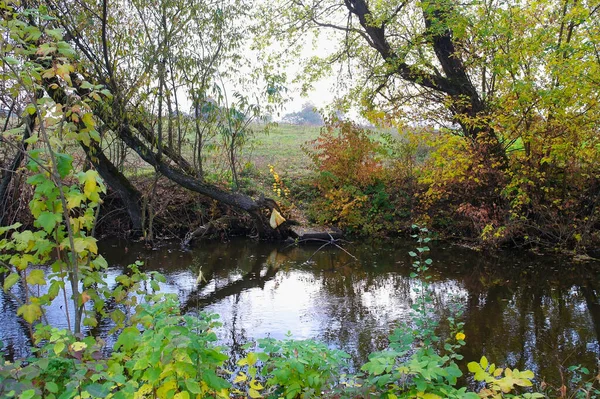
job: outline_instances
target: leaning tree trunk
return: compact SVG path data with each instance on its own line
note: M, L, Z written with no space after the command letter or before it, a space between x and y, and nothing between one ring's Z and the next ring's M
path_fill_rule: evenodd
M285 233L283 229L273 229L269 224L267 215L263 210L272 210L274 201L267 198L256 200L249 196L236 192L230 192L191 176L180 169L170 164L156 153L140 139L129 120L125 111L115 99L109 104L97 102L92 105L95 116L118 135L121 140L159 173L183 187L213 199L236 210L245 212L251 216L254 221L258 236L265 238L281 238ZM117 191L127 206L133 221L141 221L140 194L106 157L98 145L94 144L94 151L86 151L100 174L110 187ZM61 87L55 84L54 79L44 79L43 83L46 91L56 103L64 103L68 96ZM72 79L79 96L85 96L86 90L79 87L81 83L74 74ZM114 108L122 117L116 118L113 112ZM168 153L162 153L166 156L170 158Z
M136 109L129 109L121 99L118 83L114 78L113 67L109 60L106 33L107 10L104 2L102 29L103 66L96 64L94 70L88 70L87 76L95 76L96 83L107 84L113 93L112 100L94 101L90 103L95 116L116 133L123 142L159 173L183 187L208 197L235 210L246 212L254 220L258 235L262 237L279 237L283 234L281 230L271 228L265 210L272 210L271 201L262 199L256 200L244 194L225 191L219 187L199 180L193 176L194 172L188 162L168 146L161 145L155 153L153 148L155 144L149 138L153 130L146 126ZM100 174L112 188L119 192L124 202L131 205L132 219L137 218L138 202L139 194L122 174L111 164L99 148L91 157ZM65 105L68 95L62 87L53 79L44 78L42 83L45 90L56 103ZM81 50L84 55L89 56L88 49L81 44L83 40L79 32L74 31L65 24L63 26L68 34L72 36L75 46ZM72 73L71 78L76 94L82 97L88 95L88 90L80 88L82 83L78 74ZM54 11L60 14L56 9L56 4L50 4ZM100 59L90 59L92 64ZM146 138L147 145L140 137ZM32 61L41 62L33 57ZM176 166L169 164L170 159ZM43 65L46 70L50 65ZM41 63L49 63L46 59Z
M130 218L132 226L131 234L137 236L141 234L143 229L141 204L142 200L142 196L139 192L131 183L105 155L97 143L91 143L90 147L82 143L81 145L86 155L107 185L116 192L122 201L125 208Z
M119 195L126 209L132 224L132 235L141 235L142 228L141 195L130 182L106 156L98 143L92 141L89 146L82 142L80 144L88 158L103 179L108 185L112 189ZM68 96L55 77L43 79L43 85L45 90L56 104L68 104ZM82 118L77 124L79 128L85 128ZM79 82L79 78L74 75L73 82ZM83 91L79 94L86 94Z
M8 170L5 171L5 175L0 184L0 227L6 221L4 220L8 213L8 209L10 205L8 202L8 194L10 183L13 177L23 160L28 147L27 139L30 137L35 125L36 114L25 116L25 126L21 146L18 150Z

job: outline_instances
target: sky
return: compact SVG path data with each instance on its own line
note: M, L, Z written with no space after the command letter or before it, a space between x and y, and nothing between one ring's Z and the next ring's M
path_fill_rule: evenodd
M313 34L306 34L300 45L302 46L300 59L295 62L287 64L284 70L288 78L285 96L287 100L277 114L272 115L275 121L280 121L285 114L301 111L303 105L307 103L312 103L319 110L329 105L335 100L336 96L345 93L338 93L337 86L338 79L334 71L330 76L326 76L313 84L313 88L303 96L301 84L292 82L302 71L302 66L305 61L315 56L326 57L333 53L338 42L334 32L327 30L323 30L317 39ZM279 43L275 42L268 51L277 52L281 51L285 43ZM244 55L249 59L257 59L258 55L250 50L246 50ZM235 89L235 83L226 81L225 85L232 94ZM245 68L239 72L244 73ZM249 68L247 73L250 73Z

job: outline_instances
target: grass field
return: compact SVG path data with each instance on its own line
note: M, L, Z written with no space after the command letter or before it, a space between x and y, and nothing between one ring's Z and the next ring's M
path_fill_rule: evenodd
M248 154L252 163L253 163L259 174L268 173L268 164L273 165L278 173L291 178L304 176L310 171L311 161L302 149L302 147L306 142L317 138L320 131L320 127L308 126L300 126L281 124L274 127L267 133L258 131L250 143L250 147Z

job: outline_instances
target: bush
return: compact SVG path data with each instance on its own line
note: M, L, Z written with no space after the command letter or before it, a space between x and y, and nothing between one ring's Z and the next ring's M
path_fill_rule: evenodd
M392 201L397 194L392 186L388 185L390 178L383 165L384 150L381 144L373 139L370 132L352 123L334 120L328 122L318 138L310 143L305 149L312 161L317 174L313 181L321 195L313 201L309 211L312 219L321 224L335 223L350 233L369 235L374 235L395 229L395 206Z

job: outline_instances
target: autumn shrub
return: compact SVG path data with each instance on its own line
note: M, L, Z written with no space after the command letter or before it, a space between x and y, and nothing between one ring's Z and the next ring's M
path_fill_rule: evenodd
M311 205L311 214L313 219L322 224L334 223L352 233L363 234L376 234L393 229L394 220L393 216L395 208L393 202L395 193L388 184L390 176L383 162L385 152L383 146L373 138L371 132L353 123L333 120L328 122L317 139L309 143L305 150L309 156L317 173L314 183L321 195Z
M600 242L598 227L600 223L600 211L598 206L600 187L600 156L598 139L591 135L582 136L582 131L575 132L567 126L559 126L554 133L537 134L524 141L522 147L512 155L509 173L510 179L505 189L504 194L510 203L510 213L512 224L518 227L522 240L538 245L565 248L589 248ZM543 125L537 129L549 128Z
M431 136L430 143L433 149L425 161L417 177L419 188L415 191L416 217L446 235L475 240L485 246L514 245L531 245L547 247L578 249L593 247L600 239L597 229L600 219L598 207L598 194L600 186L600 158L597 140L579 138L573 131L568 134L569 126L561 126L552 134L543 130L550 128L540 121L539 126L531 126L532 134L514 133L512 144L499 154L492 143L481 140L477 142L467 141L464 137L441 132Z
M506 181L502 158L494 154L492 145L484 141L475 144L467 141L461 136L438 132L429 140L433 150L424 164L418 179L421 191L417 193L419 217L434 228L450 236L482 238L488 238L489 226L498 227L503 226L507 217L505 199L501 193ZM505 238L496 234L493 238L496 242Z

